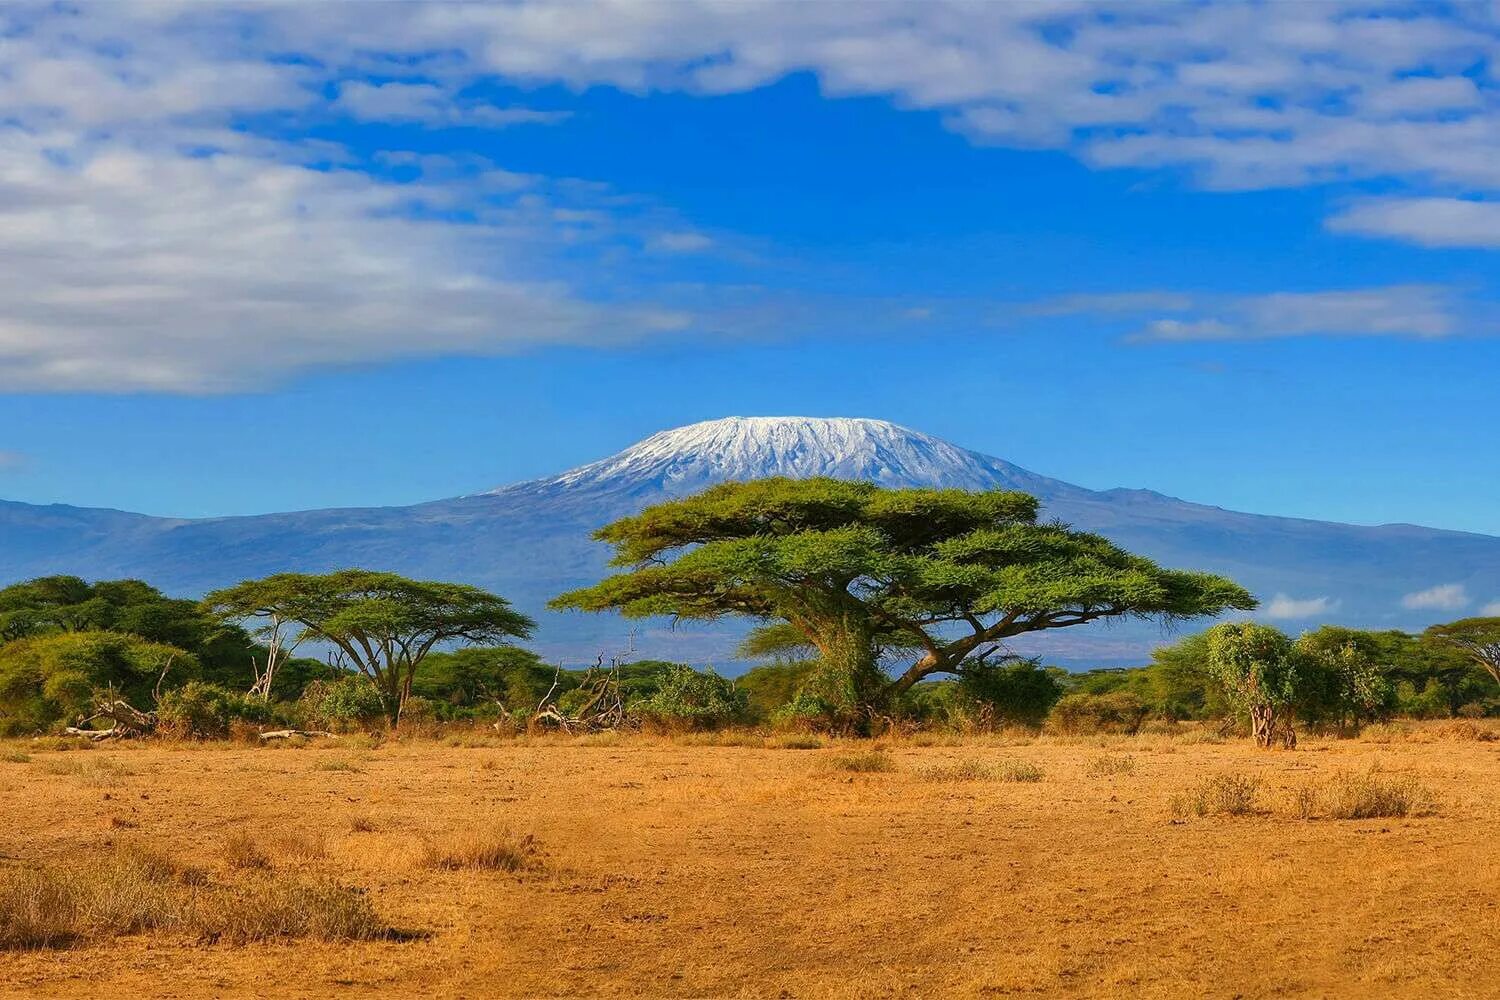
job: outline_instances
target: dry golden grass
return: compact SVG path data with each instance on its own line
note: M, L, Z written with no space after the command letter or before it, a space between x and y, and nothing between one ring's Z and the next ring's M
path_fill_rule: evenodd
M88 757L40 740L1 745L32 760L0 767L0 934L0 996L549 996L730 997L1031 996L1252 997L1489 996L1500 977L1500 867L1493 864L1500 744L1440 725L1406 727L1386 742L1305 738L1297 752L1266 752L1192 728L1127 737L1060 738L1019 733L892 737L880 745L828 739L792 753L777 738L561 737L444 743L395 739L359 753L360 772L314 768L316 761L352 759L349 745L325 740L292 751L239 744L112 746L96 756L119 763L107 785L60 762ZM1253 783L1253 807L1173 811L1173 802L1218 775ZM833 760L878 753L892 766L881 774L840 773ZM1097 759L1131 759L1130 773L1099 774ZM1004 780L1020 764L1046 774L1043 781ZM259 854L265 863L237 866L232 858Z

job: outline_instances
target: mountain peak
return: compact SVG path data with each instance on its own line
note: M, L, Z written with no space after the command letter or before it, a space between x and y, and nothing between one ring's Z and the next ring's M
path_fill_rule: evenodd
M867 418L782 416L774 417L735 416L697 423L659 432L615 455L529 486L564 488L595 486L632 489L653 488L679 495L716 482L778 476L801 478L820 476L851 480L867 480L890 486L945 486L980 489L1002 486L1034 490L1052 483L1003 461L962 448L932 436L885 421Z

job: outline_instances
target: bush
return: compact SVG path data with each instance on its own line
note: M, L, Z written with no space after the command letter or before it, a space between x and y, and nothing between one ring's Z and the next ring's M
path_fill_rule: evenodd
M1206 778L1184 793L1173 797L1172 810L1178 816L1199 816L1222 815L1243 816L1256 812L1260 786L1260 779L1237 773L1227 773Z
M993 780L1022 783L1040 782L1043 778L1043 771L1036 765L1026 761L1006 760L996 766L977 760L967 760L955 764L930 766L919 770L916 775L920 780L937 783L983 781Z
M348 674L333 681L315 681L308 685L298 703L299 714L307 725L342 731L369 725L383 719L385 715L384 703L381 694L372 682L359 674Z
M402 705L398 727L403 733L421 735L436 732L438 716L433 703L420 695L411 695Z
M1134 758L1124 755L1105 754L1093 759L1088 766L1088 773L1095 777L1105 777L1133 774L1136 766Z
M1134 734L1139 728L1149 711L1139 697L1128 693L1117 692L1103 695L1077 694L1065 696L1056 703L1047 719L1047 727L1054 732L1065 735L1088 735L1102 733Z
M771 715L771 722L775 727L807 732L830 732L839 728L840 714L836 706L821 697L804 691Z
M424 853L424 862L427 867L448 870L496 870L514 873L539 867L538 848L533 837L529 835L519 837L502 828L498 829L476 829L459 832L440 844L428 843Z
M1399 818L1426 811L1432 804L1432 794L1413 777L1382 778L1375 767L1365 773L1339 772L1321 786L1305 786L1296 793L1294 799L1298 813L1305 819L1320 814L1332 819Z
M1034 660L1017 660L1009 663L986 663L967 666L958 677L953 696L954 707L961 720L986 729L1012 725L1040 726L1063 695L1063 689L1053 671L1044 669Z
M229 737L231 725L236 722L258 724L272 722L275 717L273 706L266 701L204 682L192 681L162 695L158 707L160 726L164 734L186 739L223 739Z
M768 664L756 667L738 678L735 687L746 695L749 717L755 721L768 721L793 700L819 667L817 661L809 660Z
M665 669L657 681L655 693L631 703L629 710L647 724L670 729L713 729L745 719L748 709L747 697L733 683L711 671L699 672L685 665L674 664Z

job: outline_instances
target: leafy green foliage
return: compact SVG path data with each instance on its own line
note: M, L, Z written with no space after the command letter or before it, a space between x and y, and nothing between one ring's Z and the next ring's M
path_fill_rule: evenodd
M647 724L674 729L713 729L746 720L749 699L733 683L710 670L701 672L684 665L677 664L670 667L659 676L655 692L628 704L627 709Z
M1380 667L1381 645L1368 633L1335 626L1326 626L1299 637L1294 646L1303 673L1298 700L1299 714L1311 723L1356 728L1367 723L1389 718L1396 706L1396 690Z
M818 667L815 661L801 660L765 664L751 669L736 680L736 687L745 694L750 718L759 721L768 721L777 712L794 700Z
M357 570L346 570L324 575L279 574L215 592L205 597L205 604L217 614L228 617L276 619L301 629L293 641L313 641L332 645L344 664L368 677L379 692L391 723L397 722L404 702L410 697L417 667L439 644L460 643L491 646L512 638L529 636L535 622L516 611L502 598L467 585L406 579L396 574Z
M248 682L255 645L242 629L225 625L203 611L195 601L169 598L143 581L127 579L89 583L75 576L52 576L0 588L0 641L72 632L121 632L193 653L204 678L235 687Z
M866 712L933 674L954 673L984 646L1021 633L1119 617L1181 619L1255 606L1248 592L1222 577L1163 569L1097 536L1037 521L1037 500L1018 492L941 489L887 490L870 483L776 478L716 486L690 498L663 503L602 528L595 536L615 547L614 563L627 571L554 599L553 607L704 619L734 615L793 626L818 653L823 667L808 693L851 715ZM920 650L894 683L879 669L882 657Z
M199 681L191 682L163 693L157 708L161 731L179 738L202 739L221 739L229 736L232 722L269 723L275 719L275 710L266 701L216 685Z
M966 718L978 725L992 727L1010 724L1040 726L1064 693L1056 671L1044 668L1035 660L1017 659L1006 662L985 662L966 665L955 684L955 703Z
M1440 645L1459 650L1485 671L1496 683L1500 685L1500 617L1480 617L1464 619L1428 628L1422 637L1431 644Z
M1105 694L1092 694L1078 693L1067 695L1057 701L1047 720L1048 728L1064 735L1088 735L1102 733L1136 733L1149 711L1137 696L1126 692L1114 692Z
M361 675L347 672L336 679L329 681L315 681L306 688L298 702L298 713L306 724L337 730L367 726L385 715L385 704L380 691L369 679Z
M1295 743L1293 725L1297 705L1302 692L1303 675L1298 670L1299 659L1290 639L1277 628L1252 622L1220 624L1209 631L1209 667L1214 677L1221 683L1232 706L1249 716L1253 734L1258 745L1269 746L1278 739L1290 746Z
M13 641L0 647L0 733L14 735L43 730L88 714L95 694L109 688L134 705L149 704L153 690L164 669L177 681L199 675L198 659L182 649L121 633L98 631L77 631L38 635Z
M501 709L513 715L533 711L557 679L559 692L571 689L577 682L577 673L565 671L561 674L530 651L510 646L471 647L449 652L433 652L419 664L413 679L413 693L431 701L438 715L446 719L495 716Z

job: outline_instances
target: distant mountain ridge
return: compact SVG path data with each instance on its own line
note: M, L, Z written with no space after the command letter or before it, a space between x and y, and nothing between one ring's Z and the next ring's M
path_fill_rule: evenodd
M1021 489L1041 499L1044 514L1095 531L1167 565L1223 572L1267 600L1285 594L1279 608L1319 607L1317 615L1282 622L1291 629L1328 620L1369 627L1414 627L1462 613L1463 608L1404 608L1402 598L1441 584L1461 584L1475 605L1500 598L1500 538L1407 525L1369 527L1232 512L1143 490L1088 490L884 421L850 418L732 417L660 432L611 457L551 476L462 497L404 507L335 509L208 519L160 518L112 510L0 502L0 582L65 571L92 578L138 576L174 593L191 595L238 580L280 571L318 572L354 565L485 585L541 619L538 649L573 662L625 644L630 625L610 616L556 615L543 610L547 598L605 573L608 552L588 537L597 526L663 499L690 493L716 482L776 475L868 479L892 487L923 485ZM1030 647L1074 664L1139 662L1164 636L1152 626L1117 624L1055 633L1032 643ZM739 631L733 627L648 623L634 642L639 654L723 663Z

